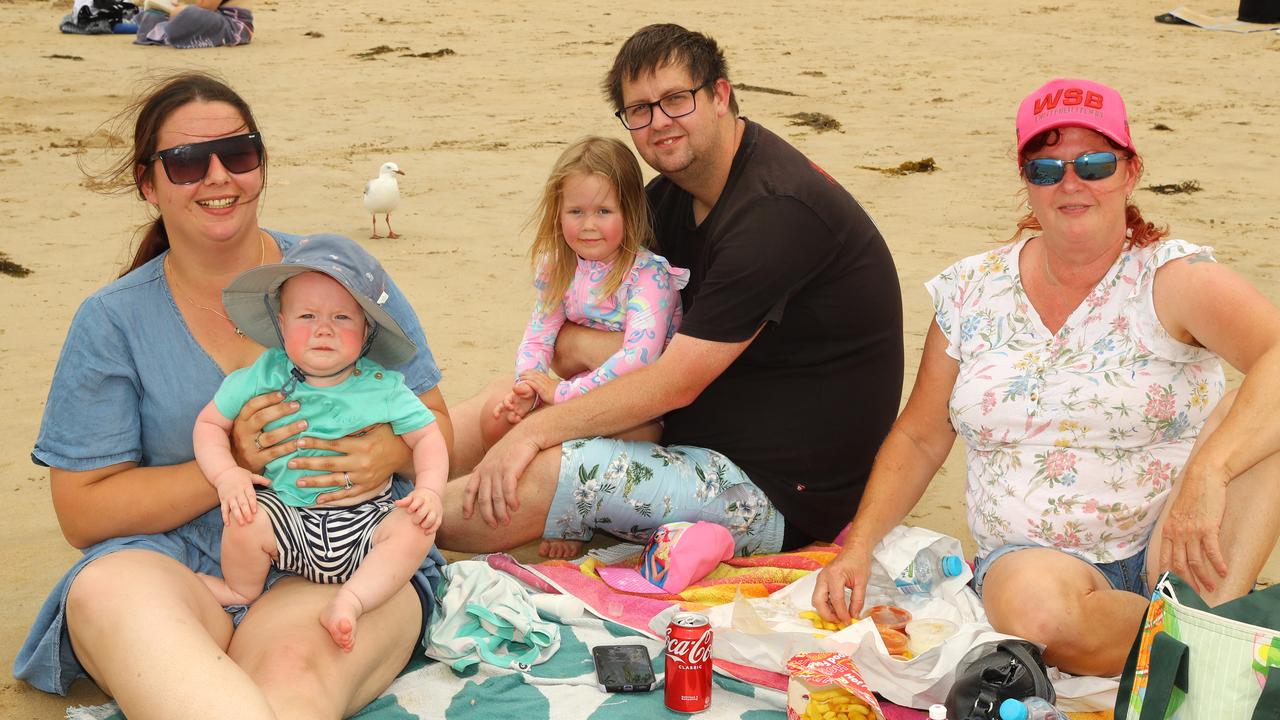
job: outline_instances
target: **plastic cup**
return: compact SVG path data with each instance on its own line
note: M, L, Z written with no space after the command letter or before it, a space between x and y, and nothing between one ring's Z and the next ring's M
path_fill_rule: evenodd
M901 632L912 619L911 613L903 608L891 605L878 605L870 608L863 614L864 618L870 617L879 628L887 628Z
M941 644L958 632L957 626L951 621L938 618L920 618L907 623L905 627L905 631L909 638L908 647L913 655L919 655Z
M903 632L883 626L877 626L880 635L885 644L890 655L897 656L904 655L908 649L908 638Z

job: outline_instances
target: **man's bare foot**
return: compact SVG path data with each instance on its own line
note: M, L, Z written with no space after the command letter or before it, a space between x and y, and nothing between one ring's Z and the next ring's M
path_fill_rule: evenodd
M556 559L572 559L580 556L584 545L582 541L559 539L545 539L540 543L539 552L540 556Z
M235 591L221 578L201 573L196 573L209 590L217 602L224 607L251 604L254 598L249 598Z
M363 606L358 597L344 587L337 594L327 607L321 613L319 619L337 646L345 652L349 652L353 649L358 617L363 614Z

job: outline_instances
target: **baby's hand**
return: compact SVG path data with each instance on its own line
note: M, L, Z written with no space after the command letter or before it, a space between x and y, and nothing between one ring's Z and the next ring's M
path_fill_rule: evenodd
M415 524L422 528L425 534L432 534L439 528L442 518L442 501L440 495L432 490L424 488L416 488L404 497L395 501L396 505L406 510Z
M253 518L257 511L256 494L253 485L269 485L270 481L263 477L235 465L220 474L212 482L218 492L222 517L224 525L229 524L233 517L239 526L247 525Z
M549 404L554 403L556 390L558 386L558 382L545 373L535 370L527 370L520 375L520 384L528 384L543 402Z

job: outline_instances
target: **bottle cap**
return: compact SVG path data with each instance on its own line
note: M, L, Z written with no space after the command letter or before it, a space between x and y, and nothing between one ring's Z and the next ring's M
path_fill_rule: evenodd
M946 706L939 704L932 704L928 710L928 716L929 720L946 720L947 716Z
M955 577L960 575L963 571L964 564L962 559L956 555L945 555L941 561L941 566L944 576L949 577Z
M1002 720L1027 720L1028 716L1028 710L1024 703L1017 699L1010 698L1003 701L999 708L999 715Z

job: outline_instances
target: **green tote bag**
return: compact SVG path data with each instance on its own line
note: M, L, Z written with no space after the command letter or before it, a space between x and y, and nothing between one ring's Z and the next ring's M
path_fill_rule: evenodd
M1126 662L1115 707L1115 720L1280 720L1280 586L1253 593L1210 609L1189 584L1170 572L1165 574L1157 585L1140 630Z

